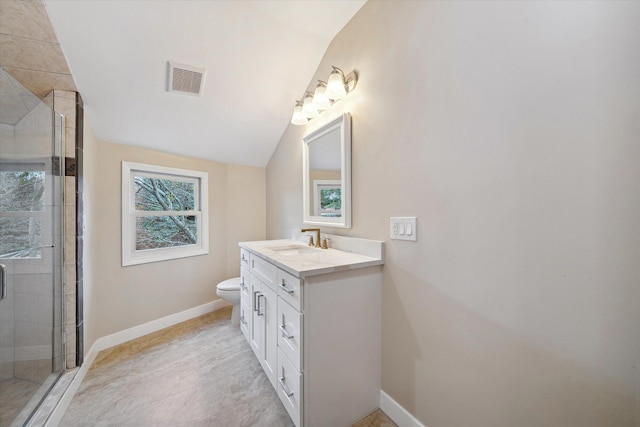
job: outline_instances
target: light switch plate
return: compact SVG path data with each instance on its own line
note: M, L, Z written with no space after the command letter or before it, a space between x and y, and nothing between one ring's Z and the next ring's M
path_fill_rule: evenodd
M417 241L417 236L416 217L390 217L390 238L396 240L400 240Z

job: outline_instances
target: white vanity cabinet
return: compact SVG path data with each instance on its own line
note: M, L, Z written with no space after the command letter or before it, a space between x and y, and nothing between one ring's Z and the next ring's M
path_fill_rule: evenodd
M382 247L378 258L338 251L320 252L295 264L296 255L281 256L266 249L271 244L292 241L241 242L242 252L248 252L249 297L242 296L249 299L252 314L247 322L248 340L296 427L346 427L378 408L381 385L381 280ZM241 274L246 269L242 263Z

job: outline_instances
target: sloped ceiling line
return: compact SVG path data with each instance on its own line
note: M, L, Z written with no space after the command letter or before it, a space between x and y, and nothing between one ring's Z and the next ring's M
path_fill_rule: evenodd
M47 10L85 104L85 110L99 139L227 163L257 166L265 166L289 123L293 103L309 84L330 42L362 6L366 0L342 1L307 0L303 1L135 1L117 2L101 0L82 2L71 0L45 0ZM202 98L181 96L166 91L166 61L195 65L208 70Z

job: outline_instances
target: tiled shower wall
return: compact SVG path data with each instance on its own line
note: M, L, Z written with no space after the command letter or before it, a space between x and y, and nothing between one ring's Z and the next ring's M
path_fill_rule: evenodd
M53 91L53 107L55 111L65 116L65 176L64 225L65 223L64 250L65 285L65 313L66 361L67 369L75 367L78 355L77 344L76 318L77 314L77 282L78 278L76 257L77 241L77 217L76 213L77 189L76 134L76 92L57 90Z

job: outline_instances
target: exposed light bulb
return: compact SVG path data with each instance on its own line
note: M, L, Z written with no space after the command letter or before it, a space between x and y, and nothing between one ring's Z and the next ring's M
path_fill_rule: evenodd
M303 106L302 102L298 101L296 101L296 105L294 108L291 123L295 125L303 125L307 124L308 120L306 115L303 112Z
M325 93L328 98L335 100L340 99L347 94L345 87L345 83L343 71L333 65L333 70L330 75L328 80L326 89Z
M307 92L303 102L302 111L308 118L315 118L319 116L318 108L313 104L313 93Z
M318 84L314 93L313 98L313 102L316 107L320 112L326 109L331 105L331 101L329 99L326 95L326 84L324 81L318 80Z

